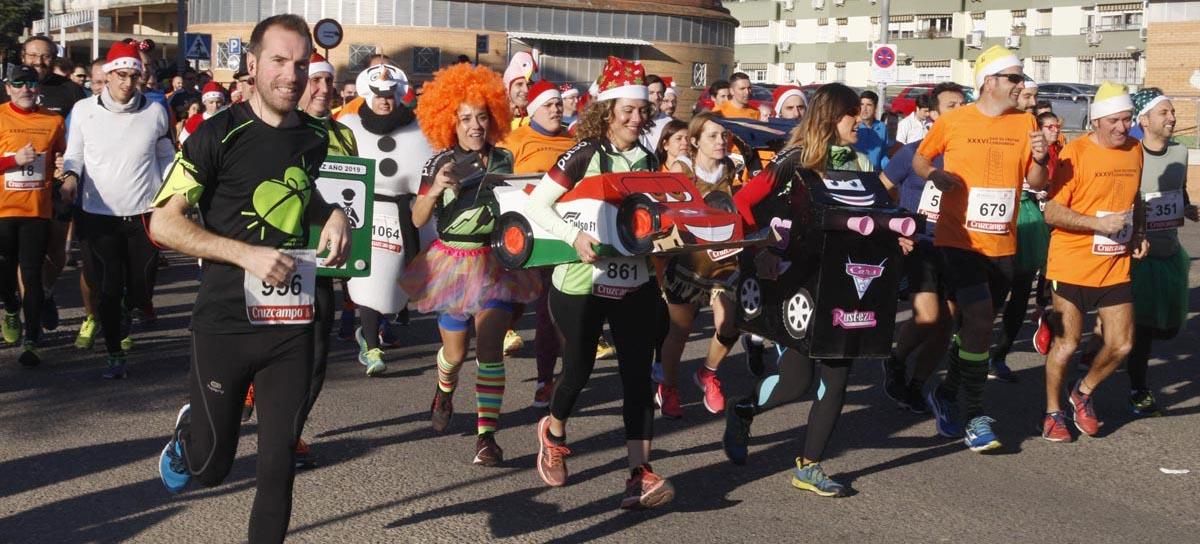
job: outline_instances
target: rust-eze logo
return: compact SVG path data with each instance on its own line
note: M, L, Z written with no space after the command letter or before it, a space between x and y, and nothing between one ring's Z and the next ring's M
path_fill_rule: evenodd
M886 259L877 265L859 263L855 263L847 256L847 262L845 266L845 273L853 279L859 300L862 300L873 280L883 275Z
M875 328L877 324L876 315L874 311L849 311L839 308L835 308L832 312L832 318L833 326L848 329Z

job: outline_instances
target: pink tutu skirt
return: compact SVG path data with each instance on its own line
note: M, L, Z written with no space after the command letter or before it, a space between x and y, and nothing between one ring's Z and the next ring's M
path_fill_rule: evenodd
M533 302L541 293L542 285L540 274L535 270L506 270L491 255L491 248L487 246L474 249L459 249L450 247L437 240L408 266L400 282L418 311L425 313L444 313L458 319L466 319L480 312L486 303L493 300L521 304Z

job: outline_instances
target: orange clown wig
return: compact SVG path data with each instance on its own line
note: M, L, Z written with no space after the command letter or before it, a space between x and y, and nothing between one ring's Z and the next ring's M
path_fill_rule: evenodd
M487 109L490 119L487 134L488 143L494 144L504 139L510 131L512 118L507 95L500 74L483 66L474 67L466 63L458 63L437 71L433 79L424 85L415 113L421 129L434 149L449 149L457 143L456 127L460 105L466 104Z

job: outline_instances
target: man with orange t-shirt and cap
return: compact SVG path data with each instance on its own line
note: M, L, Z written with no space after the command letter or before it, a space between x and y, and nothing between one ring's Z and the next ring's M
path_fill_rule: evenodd
M956 345L951 346L948 372L942 384L926 396L935 414L938 433L951 438L964 434L964 442L973 451L984 452L1001 446L990 427L994 420L983 413L983 389L986 382L993 321L1011 283L1016 249L1016 211L1023 180L1035 191L1047 185L1048 148L1033 116L1016 109L1024 80L1021 61L1007 49L995 45L976 59L975 81L980 97L977 102L956 109L942 116L923 141L912 161L915 174L928 180L943 192L935 240L944 264L946 286L951 312L961 317ZM965 429L957 416L956 398L962 385ZM935 168L932 160L943 155L944 168Z
M1131 257L1141 259L1148 250L1142 201L1138 196L1144 157L1138 141L1129 136L1134 107L1126 86L1107 82L1100 87L1090 108L1092 132L1071 142L1061 152L1045 211L1046 223L1052 227L1045 275L1052 283L1053 303L1057 324L1046 366L1046 412L1043 418L1043 439L1063 443L1072 439L1059 399L1068 363L1080 343L1084 315L1095 309L1103 325L1103 344L1086 374L1070 386L1068 397L1073 413L1074 426L1082 433L1093 437L1102 425L1093 408L1093 390L1116 370L1133 346L1133 300L1130 275Z
M25 319L23 350L18 361L25 366L36 366L41 362L35 347L42 331L41 313L43 304L42 265L47 253L54 187L52 183L55 155L65 152L65 129L63 116L43 110L37 104L39 80L38 72L31 67L22 65L11 71L4 86L10 101L0 106L0 234L0 297L4 301L3 336L6 343L15 344L22 339L21 311ZM18 297L17 266L22 270L25 300ZM61 190L72 201L76 185L72 181L70 185Z
M527 108L531 123L513 130L499 146L510 150L514 155L513 174L545 173L553 167L561 155L575 145L575 139L569 135L563 122L563 102L559 88L544 79L529 88ZM553 389L554 368L560 349L557 330L552 321L546 306L546 297L544 292L535 303L537 322L536 335L534 340L537 368L537 383L535 391L533 406L543 408L548 406ZM549 269L543 280L549 283ZM521 316L514 314L514 322Z

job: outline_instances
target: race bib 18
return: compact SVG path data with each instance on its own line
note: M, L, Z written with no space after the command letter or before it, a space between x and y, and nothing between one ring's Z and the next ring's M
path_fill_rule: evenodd
M606 259L596 262L593 266L593 295L605 298L622 299L626 294L635 290L650 279L650 272L648 260L643 257L622 257Z
M1016 189L972 188L969 194L966 218L966 228L972 231L993 234L1006 234L1010 232L1012 221L1015 215L1016 198Z
M313 322L316 267L315 250L289 250L283 252L295 258L295 270L283 285L273 285L256 277L247 271L244 275L244 292L247 319L254 325L284 325L307 324Z
M46 159L45 154L39 153L33 162L23 166L15 166L4 171L5 190L16 191L29 191L42 189L45 185L45 171Z
M1092 253L1096 255L1107 256L1121 255L1126 252L1127 245L1131 239L1133 229L1132 218L1132 211L1122 212L1115 212L1097 211L1097 217L1104 217L1108 215L1121 214L1125 215L1125 226L1116 235L1109 236L1098 232L1094 232Z
M1185 203L1183 194L1181 190L1147 193L1144 194L1147 231L1167 230L1180 227L1184 224L1184 213Z

